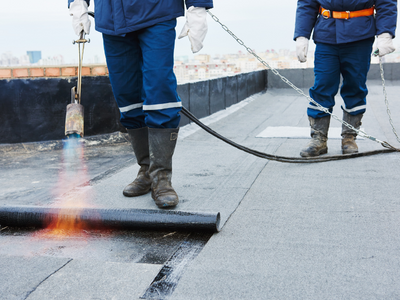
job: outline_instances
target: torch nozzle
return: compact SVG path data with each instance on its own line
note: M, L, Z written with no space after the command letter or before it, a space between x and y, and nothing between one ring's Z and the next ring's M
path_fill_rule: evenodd
M84 129L84 107L80 104L76 103L72 103L67 106L66 118L65 127L65 135L68 136L75 134L80 135L78 136L83 137Z
M67 107L66 111L65 132L65 136L72 137L78 135L78 137L83 137L84 131L84 108L79 102L78 104L77 98L76 87L71 88L71 103Z

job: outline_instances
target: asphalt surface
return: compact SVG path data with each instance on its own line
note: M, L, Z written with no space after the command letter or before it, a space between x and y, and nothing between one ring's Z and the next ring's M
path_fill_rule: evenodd
M270 161L247 154L219 140L193 125L181 128L173 163L173 184L181 200L176 211L221 212L221 231L215 234L172 231L61 230L0 227L0 299L274 299L400 299L400 221L399 174L400 158L398 153L383 154L352 159L312 164L292 164ZM44 151L33 145L20 145L13 151L1 145L0 205L79 205L84 207L157 209L148 194L134 199L123 197L122 188L134 179L138 169L127 142L82 146L79 155L62 147ZM291 89L269 89L266 93L254 95L239 104L205 119L212 129L246 147L277 155L296 157L308 141L302 136L293 136L290 128L308 127L306 112L307 100ZM369 135L399 146L389 122L380 82L372 80L369 85L368 107L362 126ZM394 127L400 128L400 103L396 100L400 90L397 82L385 82ZM288 137L258 137L267 127L288 127ZM367 139L359 139L359 152L381 149L381 145ZM328 140L329 155L340 154L340 139L333 137ZM339 96L333 113L341 116ZM330 128L339 128L340 124L332 119Z

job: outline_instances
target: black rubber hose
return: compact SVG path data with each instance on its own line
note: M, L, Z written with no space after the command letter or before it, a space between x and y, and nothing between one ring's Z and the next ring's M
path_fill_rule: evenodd
M8 206L4 206L0 208L0 225L14 227L27 227L48 228L53 224L76 224L82 229L118 229L123 230L138 229L165 230L199 231L218 232L220 223L220 213L188 212L169 210L124 209L66 208L39 207L29 206L20 206L14 207Z
M323 156L307 158L301 157L289 157L274 155L257 151L258 150L251 149L236 143L228 139L214 131L199 120L189 111L184 107L182 107L182 113L199 126L206 131L212 135L234 147L253 155L258 157L281 162L292 163L315 163L347 159L365 156L387 153L396 152L400 151L400 150L393 147L391 148L379 150L349 154L329 156Z

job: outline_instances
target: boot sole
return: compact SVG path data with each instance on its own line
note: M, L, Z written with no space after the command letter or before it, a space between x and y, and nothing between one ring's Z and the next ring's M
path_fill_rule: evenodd
M177 197L175 200L167 201L162 201L158 200L156 196L155 196L153 192L151 194L152 198L157 206L160 208L171 208L177 206L179 202L179 200Z
M358 150L354 151L342 150L342 154L353 154L358 153Z
M163 209L168 208L172 208L178 205L178 203L162 203L160 204L156 203L156 204L158 207L159 208Z
M127 197L135 197L147 194L150 192L150 189L144 192L131 194L132 193L128 193L124 191L123 190L123 195Z
M300 156L303 157L312 157L319 156L323 154L326 154L328 152L328 148L324 148L326 149L321 149L321 150L315 153L304 152L300 152Z

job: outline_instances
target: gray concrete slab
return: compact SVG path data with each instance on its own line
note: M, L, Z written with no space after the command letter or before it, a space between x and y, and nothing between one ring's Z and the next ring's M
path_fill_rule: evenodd
M397 153L319 164L284 164L277 162L267 163L219 235L214 235L197 258L186 271L171 299L396 299L400 297L400 288L398 277L400 268L399 257L400 239L398 235L400 208L398 193L400 158ZM371 86L369 104L372 108L367 113L363 123L367 131L379 138L393 140L390 125L386 124L386 109L382 100L380 84ZM270 97L277 102L275 111L286 112L270 116L260 127L276 124L284 121L287 125L304 124L307 118L298 113L295 119L292 112L299 109L297 103L299 99L289 90L281 91L272 90L267 92L263 101ZM281 140L281 144L275 153L295 157L305 142L294 139L269 139L269 141ZM397 125L399 118L395 95L399 87L390 83L387 87ZM362 151L381 148L379 144L366 140L358 142ZM329 140L330 154L340 154L340 141Z
M138 264L128 264L85 260L73 260L66 266L53 275L40 285L27 299L31 300L58 299L62 300L67 299L69 300L78 299L139 299L153 279L159 271L161 267L160 265Z
M397 299L400 295L398 281L400 240L398 236L400 205L397 195L399 175L397 171L400 162L397 154L389 154L384 160L380 157L363 158L348 162L337 162L327 163L322 167L318 165L284 165L274 162L268 163L257 179L248 193L221 233L212 238L184 276L174 295L177 299ZM189 292L195 285L198 289L196 294Z
M221 233L213 238L186 272L175 292L173 299L397 299L400 294L398 283L399 260L398 243L393 244L393 239L398 240L396 230L387 233L387 223L398 227L399 212L393 213L389 218L387 214L365 214L360 217L357 213L335 212L307 212L255 210L242 211L241 206ZM372 223L386 224L377 227L369 225Z
M0 293L1 299L8 300L21 299L25 299L35 291L39 285L55 272L62 268L69 263L71 259L65 258L30 257L23 257L3 255L0 258L0 276L1 280L0 287Z

